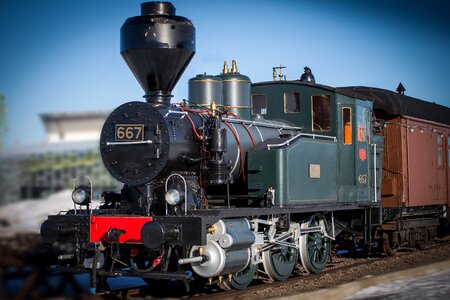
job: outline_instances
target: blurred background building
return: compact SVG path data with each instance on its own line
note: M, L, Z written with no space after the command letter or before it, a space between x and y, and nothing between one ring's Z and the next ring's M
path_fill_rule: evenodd
M94 193L100 193L104 190L117 189L121 185L111 177L102 164L98 146L100 133L103 124L110 111L48 113L40 115L47 134L46 142L29 147L16 146L11 149L4 150L0 159L0 204L3 204L23 199L36 199L44 197L64 189L72 189L74 178L81 175L88 175L93 182Z

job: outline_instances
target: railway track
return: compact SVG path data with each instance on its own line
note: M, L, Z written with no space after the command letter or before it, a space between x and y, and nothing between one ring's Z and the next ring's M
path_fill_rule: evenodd
M195 286L187 296L182 285L170 285L163 288L158 282L158 287L151 285L142 289L119 293L116 295L128 299L167 299L180 298L200 300L205 299L239 299L266 298L280 296L284 296L326 288L362 278L366 276L374 276L427 264L441 260L450 259L450 241L446 240L426 246L423 250L409 251L399 251L395 257L378 256L366 257L343 257L333 256L332 261L321 274L307 274L300 265L297 265L292 277L285 281L271 281L260 269L251 285L244 290L223 290L214 285L207 285L201 288Z
M409 251L400 251L393 257L376 256L368 257L344 257L332 256L332 260L321 274L307 274L299 263L295 268L293 276L287 280L273 282L260 270L250 286L244 290L222 290L215 284L210 285L206 282L198 285L193 285L190 293L186 294L183 284L165 283L160 282L136 289L126 290L120 290L101 296L90 296L89 299L107 298L112 299L159 299L180 298L199 299L248 299L256 297L265 298L277 296L288 295L325 288L354 280L370 275L378 275L443 260L450 259L450 236L443 240L426 246L423 250ZM8 280L12 275L25 281L21 289L16 295L18 299L33 296L35 286L43 280L37 280L46 274L45 252L37 252L32 249L40 249L45 250L33 235L28 236L21 236L11 239L3 239L1 245L0 274L3 280ZM63 278L63 283L68 284L74 283L70 276ZM13 273L2 272L13 266L18 271ZM30 254L34 257L39 256L39 264L33 265L37 260L33 260ZM5 291L0 288L0 295L5 296ZM56 289L54 295L59 294Z
M274 282L264 285L258 285L252 286L243 291L233 290L227 291L214 295L203 295L195 299L206 299L212 296L216 299L249 299L258 296L262 298L285 295L289 295L299 292L305 292L328 287L359 279L366 276L383 274L396 270L395 265L401 270L403 263L398 263L404 260L411 261L407 258L413 258L420 254L443 248L450 249L450 242L445 242L428 246L425 250L409 252L400 252L394 257L381 257L359 258L354 259L348 258L345 259L339 258L327 267L325 271L319 274L303 274L305 273L296 274L284 282ZM384 269L382 266L395 266L391 268Z

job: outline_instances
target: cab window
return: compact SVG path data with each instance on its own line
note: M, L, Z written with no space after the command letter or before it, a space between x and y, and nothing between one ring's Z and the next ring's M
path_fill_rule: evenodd
M351 145L352 143L352 123L351 108L347 107L343 107L345 108L342 108L342 126L343 144L346 145Z
M300 94L297 92L288 92L284 93L284 112L287 113L299 113L300 111Z
M312 97L312 127L313 131L318 132L326 132L331 131L331 99L330 95L316 95Z
M260 114L258 115L263 115L267 114L267 98L266 94L253 94L251 98L252 110L252 114L255 115Z
M366 142L367 140L367 124L366 111L364 107L360 106L358 106L356 110L357 126L357 138L358 142Z

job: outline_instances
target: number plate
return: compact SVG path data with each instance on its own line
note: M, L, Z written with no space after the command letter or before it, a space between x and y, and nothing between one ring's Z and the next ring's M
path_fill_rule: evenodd
M121 141L125 142L126 141L143 141L144 139L144 125L142 124L116 124L115 129L115 141L121 142Z

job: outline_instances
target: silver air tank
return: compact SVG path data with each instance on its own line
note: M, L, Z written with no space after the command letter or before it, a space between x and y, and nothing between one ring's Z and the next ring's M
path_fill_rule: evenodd
M222 79L219 77L204 74L200 74L190 79L188 83L189 87L189 105L193 107L205 107L209 108L212 102L214 102L218 105L222 105L223 101L223 88Z
M212 231L207 235L208 240L206 246L194 246L191 248L189 261L200 256L208 258L203 260L191 263L193 271L199 276L208 278L242 271L249 265L251 252L250 248L255 240L255 236L251 230L250 222L244 218L239 219L234 219L220 220L212 226Z
M221 78L223 82L223 105L228 107L230 111L238 116L242 119L250 119L250 108L251 82L250 78L246 76L239 73L237 69L236 63L233 59L231 73L228 69L227 61L225 62L222 74L216 76Z

